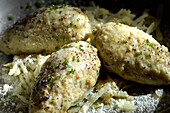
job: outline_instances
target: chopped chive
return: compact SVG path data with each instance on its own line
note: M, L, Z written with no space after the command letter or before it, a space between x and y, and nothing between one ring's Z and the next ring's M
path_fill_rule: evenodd
M63 11L59 11L59 14L63 13L61 12Z
M92 35L95 35L95 33L92 33Z
M68 71L68 74L72 73L70 72L72 71Z
M45 55L45 52L41 52L42 55Z
M58 36L58 40L62 37Z
M80 50L83 48L79 47Z
M53 80L54 77L50 77L50 81L52 84Z
M141 55L141 52L137 52L137 56Z
M55 48L56 50L60 48L56 46Z
M68 46L71 47L71 45Z
M151 58L151 55L149 55L149 58Z
M61 8L65 7L65 4L62 4Z
M122 40L122 43L127 43L127 41L126 40Z
M66 40L66 38L63 38L63 42L67 41Z
M65 47L60 47L60 49L63 49Z
M28 2L26 8L27 9L32 8L32 3L30 2Z
M67 63L70 61L66 60L64 62L65 64L69 64Z
M74 74L76 70L75 69L71 69L71 73Z
M59 76L58 74L58 78L61 78L60 74Z
M80 59L78 57L77 62L80 62Z
M65 69L68 68L68 65L65 65L64 67Z
M117 22L116 25L119 25L121 23Z
M45 39L48 41L51 39L48 37Z
M57 6L54 8L58 9L60 7Z
M73 26L73 23L71 21L70 25Z
M4 95L3 97L5 100L8 96L9 95Z
M68 48L68 45L66 45L65 48Z
M52 63L52 66L56 65L54 64L56 63Z
M8 19L9 21L13 20L13 16L9 16Z
M77 44L79 41L76 41Z
M34 54L31 54L31 57L34 57Z
M148 38L146 41L148 46L153 47L153 44L149 42Z
M89 43L90 45L92 44L88 41L85 42Z
M79 107L79 104L76 104L76 107Z

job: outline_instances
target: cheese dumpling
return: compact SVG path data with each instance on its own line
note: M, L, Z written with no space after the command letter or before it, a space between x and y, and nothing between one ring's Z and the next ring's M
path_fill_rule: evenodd
M0 50L8 55L11 54L28 54L44 52L49 53L56 51L55 48L71 42L82 40L85 40L90 37L91 33L91 27L88 19L86 15L79 9L75 7L61 6L53 6L51 7L38 9L38 10L34 12L27 16L24 20L19 23L15 24L12 28L8 30L1 36L0 37Z
M161 85L166 85L170 84L170 54L165 46L159 44L152 36L147 34L141 30L140 30L135 27L131 27L126 25L110 22L105 24L101 26L96 33L96 34L92 39L92 44L98 49L100 58L104 67L109 71L117 74L123 78L129 80L144 84Z
M58 50L59 51L53 53L45 63L39 75L36 80L36 82L31 94L30 99L29 113L53 113L51 112L60 113L64 113L70 108L68 107L74 106L76 101L77 101L91 88L96 84L97 79L99 75L99 71L100 67L101 66L100 61L97 55L97 49L95 48L91 45L86 42L82 41L78 42L79 43L74 42L67 45L63 46L65 48Z

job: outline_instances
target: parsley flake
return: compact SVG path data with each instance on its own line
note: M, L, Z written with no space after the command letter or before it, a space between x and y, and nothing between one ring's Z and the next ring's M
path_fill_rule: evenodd
M78 57L77 62L80 62L80 59Z
M68 39L65 38L63 38L63 42L64 42Z
M137 52L137 56L141 55L141 52Z
M53 80L54 77L50 77L50 81L52 84Z

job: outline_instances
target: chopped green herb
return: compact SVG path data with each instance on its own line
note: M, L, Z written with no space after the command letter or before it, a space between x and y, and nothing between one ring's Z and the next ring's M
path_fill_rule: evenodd
M76 41L77 44L79 41Z
M92 35L95 35L95 33L92 33Z
M59 11L59 14L63 13L61 12L63 11Z
M76 70L75 69L71 69L71 73L74 74Z
M127 43L127 41L126 40L122 40L122 43Z
M58 74L58 78L61 78L60 74L59 76Z
M72 73L70 72L72 71L68 71L68 74Z
M79 107L79 104L76 104L76 107Z
M149 55L149 58L151 58L151 55Z
M71 45L68 46L71 47Z
M60 40L60 38L62 37L58 36L58 40Z
M90 45L92 44L88 41L85 42L89 43Z
M73 56L73 61L75 61L75 56Z
M78 57L77 62L80 62L80 59Z
M60 47L60 49L63 49L65 47Z
M79 47L80 50L83 48Z
M119 43L120 43L120 41L116 42Z
M3 97L5 100L8 96L9 95L4 95Z
M116 25L119 25L121 23L117 22Z
M31 54L31 57L34 57L34 54Z
M69 64L67 63L70 61L66 60L64 62L65 64Z
M9 16L8 19L9 21L13 20L13 16Z
M57 6L54 8L58 9L60 7Z
M56 65L54 64L56 63L52 63L52 66Z
M26 8L27 9L32 8L32 3L30 2L28 2Z
M73 26L73 23L71 21L70 25Z
M45 4L43 2L37 1L35 4L36 7L39 8L43 8L41 7Z
M78 18L77 21L80 21L80 18Z
M141 55L141 52L137 52L137 56Z
M52 84L53 80L54 77L50 77L50 81Z
M64 42L68 39L65 38L63 38L63 42Z
M48 41L51 39L48 37L45 39Z
M61 8L65 7L65 4L62 4Z
M60 48L56 46L55 48L56 50Z
M45 55L45 52L41 52L42 55Z
M68 65L65 65L64 67L65 69L68 68Z
M137 61L135 61L135 65L138 65L140 63Z
M66 45L65 48L68 48L68 45Z
M148 46L153 47L153 44L149 42L148 38L146 41Z

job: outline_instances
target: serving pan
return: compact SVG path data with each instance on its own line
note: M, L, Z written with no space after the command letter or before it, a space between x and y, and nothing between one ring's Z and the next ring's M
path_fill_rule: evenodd
M170 9L170 1L168 0L92 0L96 3L95 4L100 6L101 7L105 8L114 13L118 12L121 8L129 9L134 13L138 15L142 14L144 10L148 10L150 15L157 17L162 20L159 26L164 38L162 42L160 43L166 46L170 49L170 43L169 45L170 39L170 13L169 15ZM169 105L170 107L170 93L169 86L159 86L143 85L135 83L133 84L135 84L133 89L128 90L128 93L135 96L137 108L135 112L144 112L148 113L153 112L170 112ZM9 28L18 21L23 18L28 14L38 8L35 4L36 2L41 0L0 0L0 33L2 34L5 30ZM69 5L76 6L81 6L79 5L88 6L90 2L90 0L59 0L53 0L53 3L59 4L65 3ZM2 65L10 61L12 61L12 56L8 56L2 53L0 53L0 69L2 69ZM166 95L162 98L161 99L153 98L150 96L156 89L160 89L163 90ZM5 107L3 107L4 103L0 103L0 112L6 113L15 112L13 109L16 107L11 107L11 103ZM46 7L49 6L52 2L49 0L42 0L40 1L46 3L42 6ZM0 80L1 84L0 86L1 88L3 84L3 80ZM161 12L161 14L157 15L159 14L156 12ZM0 98L2 97L1 95Z

